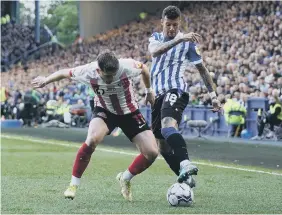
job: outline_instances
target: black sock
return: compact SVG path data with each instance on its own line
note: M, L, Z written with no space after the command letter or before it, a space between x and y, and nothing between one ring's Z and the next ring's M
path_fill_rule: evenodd
M161 152L163 151L160 152L163 157L169 166L172 171L178 176L179 174L180 167L180 163L178 157L172 152Z
M172 133L166 140L167 142L173 150L174 151L174 155L178 157L179 162L183 161L184 160L189 160L189 158L187 150L186 143L184 139L181 134L177 133Z

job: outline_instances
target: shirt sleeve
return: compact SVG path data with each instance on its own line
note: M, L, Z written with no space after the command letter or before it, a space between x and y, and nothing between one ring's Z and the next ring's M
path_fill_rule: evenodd
M161 43L159 40L159 36L157 32L156 32L154 33L153 33L149 39L149 42L148 49L151 55L154 51Z
M135 77L140 75L143 67L143 63L140 62L133 59L125 59L126 69L125 71L127 76L130 77Z
M186 59L190 60L188 61L195 65L198 64L202 63L203 62L202 59L201 54L199 49L196 45L195 43L189 43L189 48L186 55Z
M85 65L80 66L70 69L69 73L72 80L78 81L83 83L88 84L90 83L90 76L88 75L91 71L90 63Z

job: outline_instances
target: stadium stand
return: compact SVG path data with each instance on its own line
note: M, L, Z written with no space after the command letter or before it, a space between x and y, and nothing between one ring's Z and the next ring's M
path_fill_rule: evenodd
M223 100L231 97L246 106L248 97L258 97L272 99L274 95L282 96L282 15L282 3L277 1L269 2L197 2L187 3L183 10L183 30L196 32L204 36L200 46L203 58L217 85L217 92ZM147 52L148 38L154 31L160 31L159 16L150 15L139 21L134 21L118 28L92 37L76 40L73 45L64 49L58 49L52 51L48 49L42 51L40 59L31 60L25 63L14 65L8 72L2 73L2 85L8 93L6 101L11 106L17 106L22 102L19 95L24 95L26 91L30 90L30 80L39 74L46 75L63 68L87 63L95 60L99 52L110 47L120 57L131 57L144 62L150 65L150 57ZM1 30L2 36L1 41L2 61L6 62L37 46L32 33L32 28L28 27L5 24ZM69 86L67 81L63 81L39 90L41 94L41 103L45 104L49 100L63 98L67 104L75 104L79 98L88 105L87 89L80 84L73 83ZM187 68L185 79L189 85L189 91L191 95L191 105L207 105L211 102L200 76L192 65ZM139 96L138 100L141 104L144 100L144 94L142 83L137 79L135 86ZM16 40L21 39L21 43L13 43L12 39ZM10 46L12 42L15 46Z

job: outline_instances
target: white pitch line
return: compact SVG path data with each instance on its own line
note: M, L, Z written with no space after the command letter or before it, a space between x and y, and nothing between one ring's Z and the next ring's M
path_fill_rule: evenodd
M282 173L272 172L265 171L252 169L236 167L231 166L221 165L203 162L193 162L193 163L205 166L216 167L216 168L231 169L241 171L257 173L273 175L280 176L282 176ZM18 137L7 135L5 135L1 134L1 138L11 139L18 140L26 140L32 142L43 144L55 145L60 146L68 147L79 148L80 146L81 145L63 143L59 143L41 139L38 139L26 137ZM99 151L112 153L126 155L132 156L136 156L139 154L135 153L132 153L124 151L107 149L99 146L99 147L96 148L96 151ZM161 157L156 158L158 159L165 160Z

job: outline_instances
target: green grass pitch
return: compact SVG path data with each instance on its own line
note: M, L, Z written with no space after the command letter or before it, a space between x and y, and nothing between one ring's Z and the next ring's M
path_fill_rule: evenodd
M166 200L166 192L170 185L174 183L176 179L164 161L159 159L147 171L133 179L132 183L133 195L133 202L126 202L121 196L119 186L115 179L117 173L126 169L133 159L133 155L127 155L98 150L93 154L91 162L82 179L82 183L74 200L65 200L63 194L70 181L73 162L79 145L70 142L70 147L61 141L54 141L53 145L22 139L23 140L8 139L2 136L1 151L1 192L2 202L1 213L8 214L83 214L103 213L110 214L153 214L157 214L218 213L246 213L275 214L282 213L282 172L277 170L280 175L275 175L220 168L203 165L198 165L200 171L197 177L197 187L194 191L195 195L195 203L192 207L184 208L177 208L169 206Z

